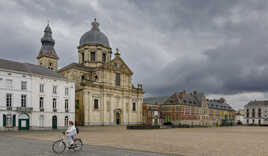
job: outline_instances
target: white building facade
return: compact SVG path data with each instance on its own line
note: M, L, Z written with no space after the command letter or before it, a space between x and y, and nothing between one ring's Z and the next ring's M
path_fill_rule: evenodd
M2 99L0 103L0 130L11 130L46 129L59 129L66 128L68 124L68 121L75 121L75 83L66 79L61 75L44 67L36 65L16 62L0 59L0 99Z
M268 125L268 101L251 101L246 105L244 106L245 116L245 123L248 125Z

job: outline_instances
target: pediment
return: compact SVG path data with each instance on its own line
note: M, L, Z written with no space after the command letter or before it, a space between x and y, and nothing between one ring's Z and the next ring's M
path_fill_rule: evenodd
M127 65L120 57L117 57L115 58L108 63L104 65L104 68L109 68L115 71L122 71L131 75L133 75L133 73L129 67Z

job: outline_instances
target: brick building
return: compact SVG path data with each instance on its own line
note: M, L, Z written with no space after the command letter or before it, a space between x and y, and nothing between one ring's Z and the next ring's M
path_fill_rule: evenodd
M160 117L164 123L169 123L175 125L185 125L204 126L225 125L229 125L233 124L234 119L235 115L235 111L226 102L224 98L210 100L206 98L204 94L195 91L191 93L186 93L186 90L181 92L175 93L168 97L164 97L144 98L144 105L146 101L150 101L146 104L150 103L152 104L157 103L160 107Z

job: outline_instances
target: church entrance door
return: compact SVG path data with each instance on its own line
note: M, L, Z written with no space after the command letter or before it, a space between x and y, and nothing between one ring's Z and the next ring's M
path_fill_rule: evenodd
M120 112L116 112L116 124L119 125L120 125L120 121L121 123L120 118Z

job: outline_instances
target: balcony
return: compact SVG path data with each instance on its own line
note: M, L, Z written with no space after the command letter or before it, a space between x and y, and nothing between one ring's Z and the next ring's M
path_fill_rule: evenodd
M16 111L20 112L24 112L27 113L28 112L29 113L33 111L33 108L31 107L16 107Z

